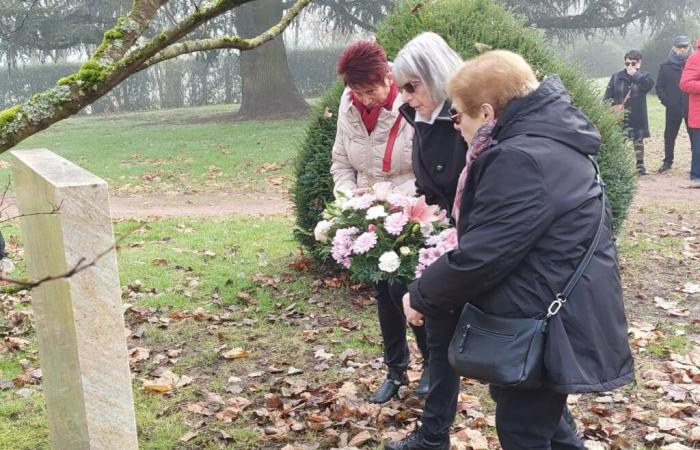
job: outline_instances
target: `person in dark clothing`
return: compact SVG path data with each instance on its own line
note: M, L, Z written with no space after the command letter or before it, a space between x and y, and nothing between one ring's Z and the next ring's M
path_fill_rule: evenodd
M394 78L402 88L405 103L400 110L407 122L415 128L412 154L417 193L425 196L428 203L437 205L451 213L458 179L465 164L466 145L460 133L454 129L449 113L452 104L447 100L446 83L449 77L462 63L462 59L439 35L430 32L420 34L410 41L399 51L392 67ZM439 449L449 448L449 439L446 448L443 437L449 430L454 420L459 390L459 376L451 367L442 351L445 330L441 323L427 320L425 324L429 354L428 369L429 375L429 388L421 420L424 434L410 435L404 440L385 444L385 450Z
M606 90L604 99L612 101L613 110L624 115L622 124L627 131L629 138L633 141L638 175L648 175L644 162L644 139L650 137L648 119L646 95L654 87L654 81L649 73L641 71L642 54L636 50L631 50L625 54L624 59L625 69L615 73L611 77Z
M656 92L660 101L665 108L664 151L664 161L658 172L663 173L671 169L674 159L675 142L682 122L685 121L686 129L688 128L688 94L682 91L679 86L681 75L687 59L692 52L691 43L688 36L679 35L674 38L672 47L669 52L667 60L661 64L656 84Z
M489 314L524 318L541 317L576 268L599 227L601 210L605 206L605 220L600 240L582 278L557 315L549 320L544 359L546 382L542 388L526 392L492 385L491 392L496 402L496 427L502 449L570 450L585 449L565 414L568 394L611 390L634 381L634 365L627 338L627 327L610 208L602 194L601 183L591 159L601 150L601 135L587 116L575 107L559 76L551 75L539 84L532 69L521 56L504 50L494 50L467 61L449 81L448 92L454 106L454 122L466 140L470 142L465 169L460 176L453 210L459 239L458 247L432 263L410 287L403 299L408 323L442 322L445 353L454 330L454 314L468 302ZM417 449L448 448L449 437L443 437L444 447L413 447Z

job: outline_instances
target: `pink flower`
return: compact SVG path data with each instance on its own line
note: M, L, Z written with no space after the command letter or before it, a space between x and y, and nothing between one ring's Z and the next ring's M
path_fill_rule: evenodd
M349 267L350 262L349 257L352 251L353 245L353 236L359 232L359 229L355 227L351 227L347 228L342 228L337 230L332 242L331 257L337 262L347 267Z
M457 231L455 227L451 227L442 231L439 236L443 242L447 245L449 249L453 249L457 247L458 241Z
M444 216L446 214L444 210L440 210L439 206L435 205L427 205L424 195L415 200L409 199L405 206L405 211L408 215L411 222L419 223L422 226L441 220Z
M402 212L394 213L386 217L385 221L384 226L388 233L394 235L398 235L402 232L404 227L408 222L409 218L408 215Z
M355 240L352 247L352 251L357 254L363 254L367 252L375 246L377 242L377 237L376 233L372 232L366 232L358 236Z
M373 232L377 231L376 230L376 225L372 224L369 224L368 227L368 231Z
M458 245L457 231L454 227L443 230L439 235L433 235L426 240L426 247L419 250L419 259L415 274L416 278L420 278L424 270L444 254L455 249Z
M411 200L408 196L402 193L395 192L388 195L387 200L389 204L393 207L398 207L403 208Z
M365 210L371 207L376 197L372 194L367 193L362 195L353 197L344 204L345 208L349 208L359 210Z

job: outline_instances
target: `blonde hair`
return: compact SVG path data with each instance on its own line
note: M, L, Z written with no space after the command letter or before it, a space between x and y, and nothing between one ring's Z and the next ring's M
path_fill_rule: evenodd
M466 60L453 76L448 80L447 91L453 103L463 108L463 112L472 117L476 117L482 105L486 103L492 105L497 117L501 115L510 101L516 98L527 96L540 86L533 70L521 55L505 50L493 50L473 58Z

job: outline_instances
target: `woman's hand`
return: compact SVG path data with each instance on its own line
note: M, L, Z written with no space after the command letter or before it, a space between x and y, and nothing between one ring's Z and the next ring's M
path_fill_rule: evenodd
M424 315L414 309L410 305L410 293L405 293L402 300L403 304L404 313L406 317L407 322L412 325L417 326L422 326L424 323Z

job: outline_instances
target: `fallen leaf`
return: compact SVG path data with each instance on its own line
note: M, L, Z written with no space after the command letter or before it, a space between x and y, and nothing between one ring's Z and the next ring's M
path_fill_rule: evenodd
M189 441L193 439L195 437L199 435L199 433L197 432L193 432L189 431L179 438L179 441L184 443Z
M355 435L350 441L348 445L352 447L356 447L364 444L372 439L372 437L368 430L367 432L366 430Z
M246 351L239 347L237 347L232 349L221 354L221 355L224 359L231 360L243 358L245 358L249 356L249 352Z

